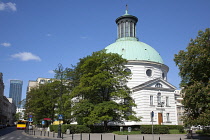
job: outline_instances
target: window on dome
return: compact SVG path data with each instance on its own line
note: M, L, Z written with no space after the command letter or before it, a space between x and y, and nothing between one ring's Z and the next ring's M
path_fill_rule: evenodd
M131 20L130 27L130 36L133 37L135 36L133 34L134 30L134 22L133 24Z
M165 79L165 75L166 74L162 73L162 79Z
M125 26L125 37L129 37L129 25L128 21L126 21Z
M125 68L127 69L123 70L129 73L131 73L131 70L129 68Z
M147 69L146 73L148 77L151 77L152 75L152 70L151 69Z
M124 23L122 23L120 24L121 28L120 31L121 29L121 37L124 37Z

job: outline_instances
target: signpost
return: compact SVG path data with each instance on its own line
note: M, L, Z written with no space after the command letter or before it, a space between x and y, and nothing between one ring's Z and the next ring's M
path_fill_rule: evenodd
M63 120L63 115L61 114L58 115L58 120Z
M152 110L151 114L152 122L152 132L153 140L154 140L153 128L153 124L154 112Z
M30 118L28 120L30 123L34 121L32 120L34 119Z
M63 116L64 115L60 114L58 116L59 123L58 134L57 138L61 138L61 123L60 123L62 119L63 121Z

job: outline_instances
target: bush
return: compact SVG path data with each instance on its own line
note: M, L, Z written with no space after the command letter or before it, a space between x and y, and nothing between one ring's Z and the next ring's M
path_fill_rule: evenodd
M89 130L91 129L84 125L77 125L67 124L63 124L62 126L61 124L61 129L62 133L66 133L66 130L69 129L70 131L70 133L90 133L91 131ZM58 131L58 129L59 125L50 125L50 131L53 131L57 133Z
M154 125L153 128L153 133L156 134L169 134L169 130L168 126L162 125ZM142 134L152 134L152 125L142 125L140 128Z

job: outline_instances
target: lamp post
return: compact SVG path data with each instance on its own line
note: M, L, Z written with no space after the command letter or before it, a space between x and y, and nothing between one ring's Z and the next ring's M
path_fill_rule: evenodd
M60 99L59 112L58 119L59 121L58 134L57 138L61 138L61 120L63 119L63 115L61 115L62 111L62 96L63 90L62 92L63 80L62 82L63 78L63 71L64 73L62 64L58 64L58 70L56 70L56 79L60 79Z
M159 104L161 108L162 118L162 124L163 122L163 111L162 107L164 107L164 103L166 102L160 102Z

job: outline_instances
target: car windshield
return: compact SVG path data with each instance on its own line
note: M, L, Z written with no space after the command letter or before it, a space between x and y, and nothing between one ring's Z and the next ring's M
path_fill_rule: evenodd
M25 122L18 122L18 124L25 124Z

